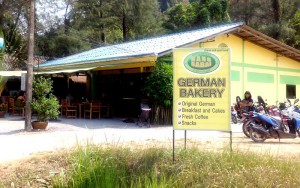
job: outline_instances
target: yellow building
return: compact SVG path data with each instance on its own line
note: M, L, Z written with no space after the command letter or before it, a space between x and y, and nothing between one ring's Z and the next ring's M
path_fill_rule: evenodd
M250 91L254 99L259 95L266 99L271 104L275 104L283 101L287 98L293 99L300 98L300 51L287 46L256 31L248 27L244 26L253 33L257 34L257 38L242 37L241 34L234 33L224 34L217 36L213 39L208 40L192 46L195 47L199 46L205 48L223 47L226 46L230 48L232 52L231 57L231 73L232 101L235 101L235 96L243 96L243 91ZM264 38L260 39L259 36Z
M223 25L167 35L146 39L122 43L120 44L102 47L77 54L64 58L51 61L40 64L39 71L52 74L64 72L66 73L79 72L84 73L88 71L90 75L94 75L101 77L104 75L122 75L137 74L144 75L152 71L156 60L165 56L170 56L173 48L179 47L204 48L227 47L231 48L231 76L232 90L231 97L233 103L236 96L243 96L244 91L250 91L254 99L259 95L268 101L269 104L276 104L277 101L282 101L286 98L300 98L300 51L273 39L241 23L232 23ZM91 76L91 91L95 87L102 87L96 81L92 82L95 77Z

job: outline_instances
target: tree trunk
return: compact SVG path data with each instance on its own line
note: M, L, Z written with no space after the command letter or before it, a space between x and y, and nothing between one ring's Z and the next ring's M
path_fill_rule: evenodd
M280 32L281 28L280 21L281 21L280 14L280 7L279 0L272 0L272 5L274 20L275 24L278 24L279 28L278 29L274 34L273 38L277 39L278 40L280 36L281 30Z
M29 23L28 42L28 52L27 71L26 90L26 98L25 117L25 130L27 131L31 131L32 128L31 123L31 109L30 104L32 101L32 89L33 75L33 71L34 51L34 39L35 17L35 11L34 5L35 7L35 1L33 0L29 0L30 5L29 16Z
M123 39L125 42L128 38L127 27L127 22L125 10L124 8L123 12L122 25L123 35Z
M105 46L106 44L106 39L104 31L104 26L105 28L104 23L101 23L101 28L100 26L101 34L101 43L103 44L100 44ZM102 8L103 4L103 1L101 0L100 3L100 20L103 20L104 16L103 15L103 6Z
M280 7L279 0L272 0L272 6L273 10L274 20L275 23L279 23L280 19Z
M69 1L71 0L69 0L65 3L68 4L66 6L64 18L64 22L65 32L64 30L65 34L68 34L70 25L70 19L68 17L68 10L71 2Z

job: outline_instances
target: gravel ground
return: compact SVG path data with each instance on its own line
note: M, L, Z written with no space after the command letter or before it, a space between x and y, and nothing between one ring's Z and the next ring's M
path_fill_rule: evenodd
M92 143L99 144L133 144L146 145L150 143L163 143L170 147L172 146L172 126L144 128L137 127L134 123L123 123L121 119L103 119L99 120L77 119L69 119L61 118L57 120L49 122L47 131L24 132L24 119L10 116L4 119L0 119L0 163L3 163L28 157L34 153L52 151L75 146L78 144ZM270 140L263 144L255 144L249 139L244 137L241 131L241 124L232 125L234 148L240 148L253 149L264 152L281 153L282 149L296 155L300 155L299 139L287 140L279 144L278 140ZM213 148L215 147L222 148L229 143L229 133L210 131L187 131L188 143L199 143L208 148ZM176 144L184 138L184 131L175 131Z

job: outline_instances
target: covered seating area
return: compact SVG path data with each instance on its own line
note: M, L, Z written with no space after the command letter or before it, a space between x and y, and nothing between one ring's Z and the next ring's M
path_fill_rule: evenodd
M102 112L101 103L100 101L82 102L77 102L69 103L65 100L61 100L61 114L63 117L70 118L87 118L91 119L94 117L100 119L101 117ZM106 117L109 117L109 111L108 112L106 108ZM108 109L109 110L109 106Z
M137 118L139 111L139 106L141 99L147 97L142 90L146 77L150 74L143 73L127 74L123 75L119 74L111 75L103 75L93 74L92 80L89 74L80 73L77 77L87 77L86 82L82 83L74 82L72 76L59 77L56 75L52 76L54 93L60 101L61 107L61 115L66 118L83 118L90 119L97 118L95 119L116 117L125 118Z
M1 107L0 111L3 111L10 114L10 115L17 116L23 116L24 118L25 112L25 93L21 85L21 80L22 74L25 74L25 71L0 71L0 81L1 81L5 80L6 84L3 88L0 88L2 92L1 91L0 103L0 107Z

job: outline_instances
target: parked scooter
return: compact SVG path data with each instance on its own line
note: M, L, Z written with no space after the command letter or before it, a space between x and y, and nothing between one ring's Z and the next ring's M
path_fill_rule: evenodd
M245 102L238 96L236 98L236 104L234 104L231 108L231 118L232 122L236 124L239 123L244 123L246 117L245 114L246 111L241 107L241 103Z
M292 105L286 109L288 113L284 116L289 117L285 124L282 118L277 116L271 116L267 114L262 114L257 112L253 112L251 117L250 118L250 137L253 141L258 142L263 142L267 139L271 138L278 139L276 138L281 139L296 138L298 133L299 136L300 134L299 130L300 124L300 119L295 115L299 112L295 111L295 104L300 100L296 99L294 103L294 105Z
M247 113L243 113L244 117L245 117L243 121L242 129L244 134L249 138L250 138L250 131L249 127L251 122L250 119L253 115L252 111ZM266 106L267 106L267 105L264 100L263 100L261 96L258 96L258 99L257 104L253 106L254 111L255 111L261 114L268 114L269 112Z
M234 124L237 124L238 122L238 118L237 111L233 108L235 107L231 106L231 119Z

